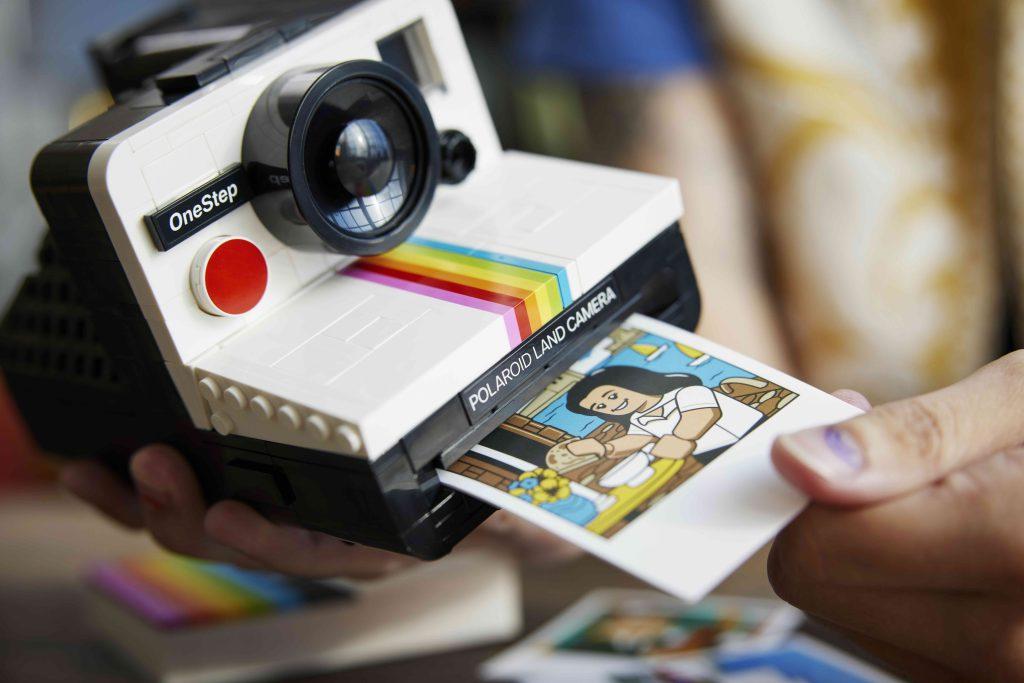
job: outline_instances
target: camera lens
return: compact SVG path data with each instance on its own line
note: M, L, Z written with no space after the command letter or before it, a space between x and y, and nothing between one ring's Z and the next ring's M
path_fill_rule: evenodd
M407 201L413 197L418 174L424 165L418 122L393 89L374 79L361 77L347 80L328 90L310 116L301 147L305 176L313 206L302 213L316 209L335 229L359 240L382 235L393 229Z
M338 252L362 255L380 253L400 244L413 232L426 212L439 179L440 163L438 136L428 110L418 89L399 71L381 62L353 61L325 69L300 69L284 74L267 89L251 114L243 144L243 159L258 195L252 202L263 223L283 241L296 248L321 249L324 243Z
M395 164L395 158L391 143L380 124L371 119L356 119L347 124L339 136L335 147L333 164L338 178L344 188L355 197L366 197L381 192L391 181Z

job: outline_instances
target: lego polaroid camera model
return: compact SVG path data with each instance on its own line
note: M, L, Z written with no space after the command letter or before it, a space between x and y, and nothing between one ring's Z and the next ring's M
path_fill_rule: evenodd
M674 180L501 150L453 11L447 0L366 0L326 18L263 26L239 41L208 50L160 74L143 90L42 150L33 167L32 186L50 226L41 271L27 280L0 329L4 373L17 402L43 447L70 456L99 456L122 466L133 449L152 441L170 442L188 456L210 500L231 497L249 502L267 514L352 541L428 558L443 555L492 510L438 485L436 470L460 456L596 343L624 316L638 310L692 329L698 317L699 297L677 222L683 210Z

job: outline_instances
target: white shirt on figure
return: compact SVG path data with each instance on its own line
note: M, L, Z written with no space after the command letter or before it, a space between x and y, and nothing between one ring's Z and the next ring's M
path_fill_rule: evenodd
M699 385L677 389L666 393L656 405L643 413L631 414L628 434L653 436L657 438L672 434L679 422L683 413L697 409L716 408L721 411L721 418L697 440L694 455L733 444L745 435L763 416L760 412L736 400L716 392L704 386ZM647 451L653 448L652 444L642 450Z

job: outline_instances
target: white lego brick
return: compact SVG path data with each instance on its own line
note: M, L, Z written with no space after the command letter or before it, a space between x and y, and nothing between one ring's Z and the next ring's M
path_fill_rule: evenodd
M599 201L601 199L590 197L599 190L593 183L573 180L568 174L552 173L550 177L536 178L526 189L526 194L531 202L537 205L555 208L574 205L586 200Z
M176 297L162 299L160 307L156 311L143 309L151 327L156 326L163 329L164 333L171 341L175 352L181 359L175 362L187 363L204 351L203 336L211 330L216 330L224 338L246 327L245 318L255 312L237 317L224 317L207 314L199 308L190 290ZM261 302L257 309L265 304Z
M576 297L599 281L626 258L680 217L682 208L675 182L665 178L518 153L508 153L505 160L490 172L481 176L471 188L475 197L489 197L493 208L481 223L479 216L465 218L471 229L458 226L456 212L429 213L419 234L426 237L463 244L566 268L572 293ZM533 206L533 193L538 187L555 188L564 185L571 189L557 208ZM459 204L450 191L439 195L438 204ZM558 192L546 190L539 195L552 204L558 196Z
M289 305L269 319L254 327L254 331L258 334L297 346L314 336L323 333L350 315L363 310L373 299L373 293L367 290L366 283L347 278L343 280L329 275L327 280L323 280L291 301Z
M471 231L495 211L494 205L475 195L472 191L459 194L456 187L442 187L436 192L434 200L419 230L421 233L428 230L438 234L457 238L466 233ZM467 184L462 189L470 188Z
M233 434L306 448L365 457L361 435L357 427L318 413L304 406L288 402L257 387L253 387L225 377L203 372L202 383L215 387L217 391L204 394L200 402L208 426L225 435Z
M357 334L368 327L380 318L377 308L374 304L378 302L373 298L367 298L358 306L323 330L324 335L340 340L349 341Z
M205 96L183 98L172 105L156 112L139 124L119 136L127 140L132 149L137 150L149 144L155 139L166 136L188 122L198 120L207 113L221 104L220 98L216 95L208 97L227 85L227 81L219 79L202 90Z
M523 234L539 233L548 225L560 216L562 212L556 205L544 205L536 203L531 200L526 200L509 205L491 215L484 223L476 228L481 233L496 237L500 243L507 240L516 240Z
M237 353L241 357L257 366L271 366L294 350L295 346L283 340L265 335L250 334L241 339L233 346L233 353Z
M328 265L328 271L337 273L358 260L357 257L339 254L331 252L327 252L325 255L326 261Z
M550 263L553 258L561 258L577 264L580 270L582 290L591 287L612 269L680 217L682 210L677 184L673 180L619 170L519 153L507 153L505 161L479 183L486 195L495 187L503 188L502 197L495 201L499 212L514 216L510 221L486 221L474 231L477 240L486 240L488 249L499 252L514 250L523 257ZM578 189L555 210L533 214L516 211L514 206L533 202L529 187L544 185L557 186L564 183ZM538 227L533 228L523 225L529 215L535 218ZM435 224L431 222L429 230L435 230Z
M509 349L505 325L497 315L343 276L336 276L315 284L316 296L306 293L256 326L236 336L220 348L197 359L197 368L262 390L289 403L359 427L372 458L384 452L407 431L439 407L438 397L451 398ZM361 306L338 318L335 333L343 335L346 328L357 335L379 318L411 322L371 350L309 327L297 330L301 313L344 299L336 294L348 289L374 292L365 309ZM391 424L380 423L371 434L364 421L380 409L391 415ZM281 359L270 360L285 347L288 351ZM287 340L282 339L282 330L293 330ZM328 317L339 314L336 307ZM274 336L264 332L273 328Z
M347 391L358 391L358 396L375 410L360 421L370 458L381 454L434 412L443 403L457 394L496 361L495 349L509 349L504 324L494 315L488 324L471 334L469 325L462 325L450 335L438 333L439 325L438 315L432 312L418 320L379 348L365 360L339 377L332 386L344 386Z
M145 166L169 154L172 148L166 137L160 137L155 139L145 146L139 149L134 151L135 162L141 166ZM140 184L144 182L140 174L139 179ZM145 193L149 194L147 185Z
M299 289L300 283L289 256L288 250L282 248L271 255L267 255L269 281L268 286L268 291L280 292L280 297L282 301L286 299Z
M354 366L369 354L369 350L357 344L322 335L317 335L275 362L272 367L299 379L303 379L325 385L329 385L337 377Z
M351 336L347 341L370 350L376 349L401 332L415 321L403 321L382 317L378 317Z
M332 267L325 252L311 252L294 250L290 250L289 253L295 272L301 284L305 284L321 276Z
M588 288L596 284L605 276L648 242L653 236L650 232L659 233L679 219L682 212L682 204L677 181L667 179L660 193L649 198L648 202L639 202L623 221L614 241L605 240L597 244L577 260L581 281L584 287ZM555 230L557 226L553 225L548 229ZM656 225L661 227L653 230Z
M197 136L203 136L206 131L213 130L226 121L232 118L231 108L226 104L220 104L169 131L166 135L167 140L172 148L179 148Z
M203 133L205 140L213 155L218 168L222 172L234 165L239 163L241 159L241 151L245 125L248 119L247 115L233 115L223 122L210 128Z
M217 174L217 167L210 150L202 136L198 136L172 150L162 157L143 166L142 173L157 205L166 204L193 188L200 186Z

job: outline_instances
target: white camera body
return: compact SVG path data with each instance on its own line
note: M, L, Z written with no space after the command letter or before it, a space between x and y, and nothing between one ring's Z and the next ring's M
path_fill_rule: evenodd
M365 0L328 19L266 32L234 48L188 62L157 79L156 88L48 147L37 160L33 184L62 260L98 319L131 320L131 344L155 346L147 372L162 364L190 424L182 448L209 449L197 466L209 494L238 497L348 539L429 557L444 551L467 530L437 532L441 502L471 506L436 484L433 469L456 457L567 366L624 315L640 309L692 328L700 308L696 287L677 224L683 210L676 180L501 149L449 0ZM284 74L391 59L416 87L433 121L422 130L457 131L475 147L475 168L461 183L426 189L411 236L384 253L357 256L310 238L300 244L287 235L310 235L294 169L249 161L242 150L278 138L291 156L300 132L254 119L254 110L290 119L283 100L265 100ZM356 238L396 211L428 164L439 164L435 155L401 162L374 156L382 171L377 205L358 196L349 203L368 224L357 224L333 207L324 214L350 225ZM348 148L373 157L373 123L355 131L355 143L308 156L312 177L328 166L338 172ZM382 501L333 507L345 487L320 485L357 470L363 498L375 483ZM110 326L96 323L114 361L133 352ZM268 229L267 212L273 212L291 233ZM126 282L130 292L106 294L111 281ZM475 509L460 524L468 527L487 514ZM145 402L137 393L125 393L121 403ZM431 525L435 535L427 538L416 526Z

